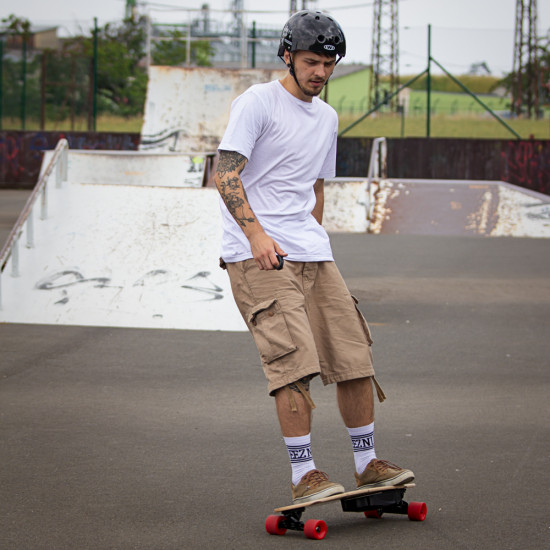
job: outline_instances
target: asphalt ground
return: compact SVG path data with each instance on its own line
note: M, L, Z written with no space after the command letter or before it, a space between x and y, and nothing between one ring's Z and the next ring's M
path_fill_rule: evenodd
M389 399L377 407L376 446L379 456L415 470L417 487L408 491L408 500L427 502L429 515L424 523L409 521L406 516L386 515L380 520L367 520L360 514L343 513L337 503L311 508L304 517L325 519L330 529L324 542L307 541L301 533L289 532L283 537L269 536L263 528L267 514L290 501L288 459L251 336L240 333L0 324L0 547L8 549L70 549L303 548L321 544L326 548L489 549L541 549L550 545L550 337L550 240L453 236L371 235L332 235L337 262L373 331L377 376ZM334 389L313 381L312 390L317 407L314 417L313 449L317 466L350 489L354 487L351 443L337 411ZM7 210L4 192L0 194L1 212Z

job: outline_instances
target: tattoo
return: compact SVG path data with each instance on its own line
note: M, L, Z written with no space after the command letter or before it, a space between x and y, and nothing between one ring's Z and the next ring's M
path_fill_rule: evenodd
M247 158L237 152L229 151L220 151L220 156L216 172L216 176L218 189L229 211L237 223L243 227L248 223L256 223L255 217L246 215L246 209L250 210L247 195L241 180L240 175L247 162Z
M306 392L309 392L310 386L310 382L313 377L312 375L308 375L296 381L300 383ZM301 393L296 383L292 383L288 385L289 388L298 393Z
M236 152L232 151L220 151L220 156L217 168L217 174L222 178L228 173L237 171L237 175L241 173L245 166L247 161L246 157Z

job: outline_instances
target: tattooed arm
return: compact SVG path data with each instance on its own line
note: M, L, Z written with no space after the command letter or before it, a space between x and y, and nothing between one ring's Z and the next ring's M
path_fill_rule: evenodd
M279 264L275 254L283 256L287 255L272 238L267 235L255 215L249 203L240 175L247 162L246 157L234 151L220 151L220 156L214 180L222 198L227 208L250 242L252 254L260 270L272 270Z

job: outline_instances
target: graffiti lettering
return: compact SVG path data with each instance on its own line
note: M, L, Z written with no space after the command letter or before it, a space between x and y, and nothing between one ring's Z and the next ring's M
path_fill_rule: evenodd
M61 290L60 299L54 303L58 305L65 305L69 303L71 297L69 293L71 288L89 283L96 289L123 289L123 286L114 285L109 277L97 277L87 278L79 271L75 269L66 269L49 275L39 280L34 287L39 290L53 291ZM210 271L199 271L186 281L195 281L199 284L188 284L180 285L180 288L194 291L206 296L202 296L202 301L220 300L224 298L223 289L209 279ZM175 281L177 286L177 274L161 269L157 269L148 272L136 280L132 287L151 287L163 285Z

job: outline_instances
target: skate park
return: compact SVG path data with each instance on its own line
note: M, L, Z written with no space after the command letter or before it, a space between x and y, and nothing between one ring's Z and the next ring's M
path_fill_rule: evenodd
M550 534L546 501L550 455L548 389L548 332L550 308L549 197L498 181L405 180L379 174L373 161L371 176L327 181L326 220L337 262L373 331L375 368L388 400L377 407L376 437L377 453L405 463L415 472L417 485L407 497L428 503L428 518L421 524L396 515L373 520L342 513L336 506L316 507L310 517L322 516L330 527L325 541L314 543L293 532L282 538L267 535L262 524L274 508L289 501L289 475L286 453L253 342L236 311L225 273L218 268L217 190L208 185L207 167L217 135L204 133L204 122L198 118L196 135L208 136L188 154L192 137L166 125L161 97L146 114L140 153L70 151L64 143L44 156L40 189L30 209L31 192L1 191L1 243L18 240L15 267L13 249L6 259L1 279L0 342L2 445L2 537L5 548L302 548L306 544L326 544L343 549L361 544L429 548L541 548ZM319 467L348 487L353 486L353 463L349 439L338 415L333 388L312 384L315 403L313 443Z

